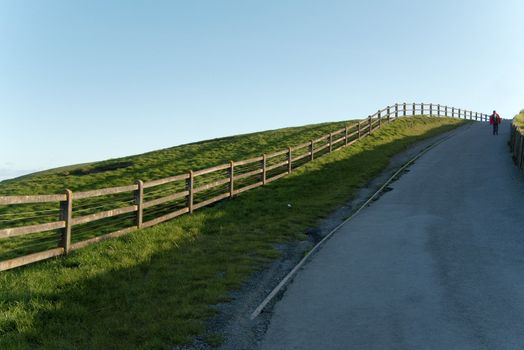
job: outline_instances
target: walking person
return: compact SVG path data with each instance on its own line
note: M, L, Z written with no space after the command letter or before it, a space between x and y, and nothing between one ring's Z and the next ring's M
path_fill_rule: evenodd
M490 125L493 125L493 135L498 135L498 126L501 122L501 118L499 114L494 110L492 115L490 117Z

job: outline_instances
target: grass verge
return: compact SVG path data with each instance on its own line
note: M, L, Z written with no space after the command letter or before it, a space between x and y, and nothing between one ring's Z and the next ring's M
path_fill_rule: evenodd
M21 195L62 193L67 188L75 192L94 189L133 184L138 179L145 181L163 178L184 173L190 169L195 170L227 163L231 160L242 160L294 146L322 136L357 121L326 123L274 130L204 141L137 155L88 164L64 167L32 174L16 179L0 182L0 195ZM59 203L10 205L0 205L0 229L55 222L59 217ZM21 236L0 240L0 260L10 259L57 247L59 240L55 230L46 232ZM126 214L73 227L72 236L73 243L129 227L134 225L134 214ZM134 204L133 192L104 196L75 201L73 217L84 216L107 210L128 206ZM185 206L184 198L144 210L145 221L158 217ZM185 185L183 181L153 188L144 191L145 199L148 201L181 191ZM202 201L227 191L227 184L195 195L195 200ZM225 178L226 172L197 177L196 187ZM236 167L235 171L237 175L254 169L258 164ZM252 178L237 181L237 186L253 180ZM271 161L276 162L283 159L275 156Z
M245 193L236 198L176 219L170 222L80 250L71 255L0 274L0 349L77 349L168 349L171 345L189 343L194 336L204 333L204 321L214 313L210 305L228 300L228 291L239 287L253 271L279 255L273 244L306 239L304 232L351 197L355 191L383 170L391 157L419 140L447 131L464 123L455 119L422 117L409 117L392 123L352 146L333 153L306 165L289 176L269 185ZM219 335L209 342L219 343Z

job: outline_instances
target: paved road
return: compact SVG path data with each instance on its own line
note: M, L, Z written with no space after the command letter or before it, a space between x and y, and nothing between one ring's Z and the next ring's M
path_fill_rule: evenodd
M415 163L406 174L391 186L393 190L385 194L346 225L327 243L299 273L275 307L267 333L260 345L260 349L476 349L524 349L524 178L513 165L508 151L509 123L501 125L500 136L492 136L488 124L477 124L459 129L457 134L430 151Z

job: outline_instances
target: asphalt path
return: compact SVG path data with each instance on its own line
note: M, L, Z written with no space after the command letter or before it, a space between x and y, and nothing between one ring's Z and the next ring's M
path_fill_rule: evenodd
M479 123L460 128L454 135L425 154L399 179L390 185L391 189L341 228L301 270L273 308L270 324L263 340L258 344L260 349L518 349L524 349L524 177L514 166L508 149L509 125L507 121L501 125L498 136L492 136L489 124Z

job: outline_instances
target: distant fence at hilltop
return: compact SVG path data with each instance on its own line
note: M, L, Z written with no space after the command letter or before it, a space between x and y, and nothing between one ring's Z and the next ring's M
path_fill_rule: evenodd
M94 243L129 233L138 229L149 227L174 218L269 183L289 174L295 169L317 158L341 148L346 147L371 134L385 124L405 116L423 115L451 117L477 121L487 121L489 115L436 104L413 103L409 104L403 103L389 106L360 121L303 144L292 146L270 154L263 154L254 158L236 161L148 182L138 181L132 185L77 192L67 190L62 194L15 196L0 196L0 206L12 206L28 204L42 203L48 206L39 211L49 218L46 222L29 225L16 224L21 221L17 213L4 214L8 219L2 220L8 224L0 225L0 240L18 239L25 238L36 247L42 247L41 251L0 261L0 271L6 270L67 253ZM111 229L120 217L120 224L126 227L91 237L87 239L75 240L74 234L84 237L94 231L92 223L97 222L101 224L96 229ZM58 241L54 248L46 247L43 243L46 236ZM519 146L522 152L522 140Z

